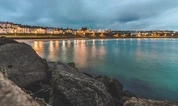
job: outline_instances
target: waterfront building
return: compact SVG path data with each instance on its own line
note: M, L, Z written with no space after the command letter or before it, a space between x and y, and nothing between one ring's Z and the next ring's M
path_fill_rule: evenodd
M86 27L82 27L81 29L72 29L68 28L66 29L62 29L55 27L49 27L35 26L23 25L19 24L15 24L11 22L1 22L0 20L0 34L52 34L50 35L54 34L59 35L61 34L69 36L72 35L79 35L85 37L89 36L93 37L97 36L104 37L110 37L108 36L117 37L169 37L178 36L178 33L174 31L162 30L164 31L159 30L149 31L113 31L110 29L104 29L106 30L101 29L95 30L91 30Z

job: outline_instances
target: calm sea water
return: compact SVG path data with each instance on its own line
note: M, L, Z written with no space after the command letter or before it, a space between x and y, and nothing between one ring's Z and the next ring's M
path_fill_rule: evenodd
M165 100L165 99L178 102L178 39L104 39L100 40L28 40L22 41L31 45L34 49L42 58L46 58L49 61L61 61L66 63L71 62L75 62L77 67L82 71L90 73L94 75L101 74L111 77L119 79L122 83L125 90L129 90L135 94L141 97L150 98L154 99Z

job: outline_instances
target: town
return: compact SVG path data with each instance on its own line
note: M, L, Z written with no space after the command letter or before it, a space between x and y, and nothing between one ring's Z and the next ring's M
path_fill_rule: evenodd
M87 27L83 27L79 29L75 29L67 28L66 29L54 27L33 26L27 25L16 24L12 22L1 22L0 20L0 35L9 36L46 36L71 37L82 37L95 38L99 37L103 38L107 37L106 38L112 37L111 38L115 37L118 38L128 38L126 37L133 38L142 38L140 37L146 38L153 37L157 38L162 37L166 38L169 37L178 37L178 32L174 31L164 30L144 31L116 31L109 29L104 29L106 30L101 29L97 30L88 29Z

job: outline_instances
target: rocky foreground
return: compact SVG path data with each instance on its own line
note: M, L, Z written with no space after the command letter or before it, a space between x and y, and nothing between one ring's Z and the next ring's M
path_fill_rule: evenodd
M136 97L128 92L124 92L122 84L118 80L104 76L100 76L94 77L88 74L80 72L76 67L74 63L64 64L60 62L46 62L46 60L40 58L32 48L28 45L24 43L19 43L13 40L4 37L0 37L0 106L51 106L111 106L178 106L178 103L174 103L166 101L160 101L144 99Z

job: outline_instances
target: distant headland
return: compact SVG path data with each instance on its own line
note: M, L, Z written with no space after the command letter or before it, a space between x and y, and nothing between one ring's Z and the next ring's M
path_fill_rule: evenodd
M95 30L86 28L88 27L83 27L79 29L66 28L50 27L38 26L34 26L18 24L11 22L1 22L0 20L0 35L3 36L20 39L21 38L39 38L43 39L45 38L49 39L50 38L178 38L178 32L176 31L165 30L161 30L139 31L123 31L119 30L104 29Z

